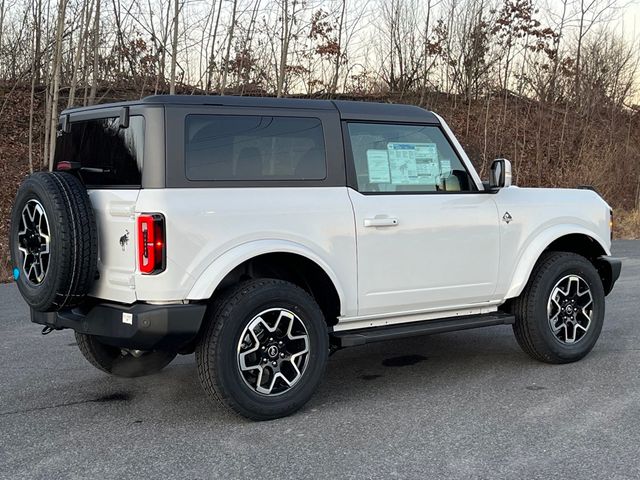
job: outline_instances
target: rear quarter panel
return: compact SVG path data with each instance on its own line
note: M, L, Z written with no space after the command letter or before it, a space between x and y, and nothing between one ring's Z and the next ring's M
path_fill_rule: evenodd
M343 313L356 312L356 250L353 217L346 187L292 187L286 188L172 188L159 190L147 189L141 191L136 207L137 213L156 212L164 214L166 219L167 268L162 274L149 276L136 274L136 292L139 300L152 301L194 300L209 298L222 277L245 259L271 251L290 251L304 255L320 264L334 281L342 300Z

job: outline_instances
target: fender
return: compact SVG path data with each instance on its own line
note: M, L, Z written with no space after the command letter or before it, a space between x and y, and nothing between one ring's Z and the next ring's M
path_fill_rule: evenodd
M582 226L575 224L563 224L550 227L541 232L530 242L526 246L521 254L509 284L509 288L504 298L505 299L516 297L520 295L526 284L539 257L548 246L556 240L566 235L575 234L582 234L591 238L596 241L607 255L611 254L606 242L596 233Z
M228 250L213 261L198 278L188 294L187 299L192 300L209 299L221 281L235 268L244 262L262 254L273 253L291 253L300 255L312 261L322 268L334 285L340 299L342 315L346 307L344 291L335 273L328 264L310 249L301 244L287 240L268 239L264 240L250 241Z

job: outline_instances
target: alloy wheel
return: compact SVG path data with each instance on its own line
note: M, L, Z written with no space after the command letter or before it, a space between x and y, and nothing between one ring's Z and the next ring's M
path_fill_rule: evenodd
M290 390L302 377L307 367L310 353L308 332L303 322L296 314L284 308L273 308L261 312L252 319L244 330L237 345L237 355L238 367L245 383L254 391L260 394L270 396L280 395Z
M590 287L584 279L578 275L572 274L559 279L553 288L548 301L547 310L548 319L550 327L557 340L564 344L573 344L580 341L588 331L591 324L593 311L593 299Z
M38 285L43 282L49 267L50 253L50 229L48 219L45 211L41 203L38 200L32 199L27 202L22 210L18 233L18 249L21 253L22 261L22 273L31 284Z

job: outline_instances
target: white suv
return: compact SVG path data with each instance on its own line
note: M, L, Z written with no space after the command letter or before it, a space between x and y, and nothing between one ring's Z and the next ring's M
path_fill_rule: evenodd
M621 263L610 257L611 210L605 201L591 189L525 189L512 186L509 161L495 160L489 183L483 183L446 123L438 115L414 106L337 101L234 97L154 96L139 101L73 109L62 112L56 154L56 171L30 175L19 189L12 215L11 246L15 280L43 333L62 328L74 329L82 353L95 367L114 375L135 376L159 371L178 354L196 353L199 376L207 394L252 420L284 416L303 406L319 384L330 353L336 349L386 339L511 323L520 346L533 358L554 364L579 360L593 348L603 324L606 297L620 274Z

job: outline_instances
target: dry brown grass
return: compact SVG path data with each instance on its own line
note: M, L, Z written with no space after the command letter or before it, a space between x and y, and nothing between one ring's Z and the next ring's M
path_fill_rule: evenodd
M619 239L640 239L640 209L635 209L630 211L620 210L616 210L614 213L614 238Z

